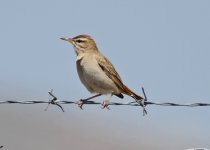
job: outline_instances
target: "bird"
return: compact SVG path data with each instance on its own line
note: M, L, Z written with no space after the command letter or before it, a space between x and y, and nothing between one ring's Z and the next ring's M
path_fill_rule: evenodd
M123 94L127 95L131 97L137 101L143 99L142 97L134 92L124 84L121 78L117 72L114 66L99 50L95 41L90 35L83 34L70 38L59 38L72 44L75 52L76 54L76 66L78 75L81 81L86 88L90 93L94 93L97 94L93 96L85 99L80 100L80 106L81 108L84 103L84 102L99 96L104 95L109 95L109 97L105 100L102 103L103 108L107 107L107 109L112 96L114 95L120 98L124 98Z

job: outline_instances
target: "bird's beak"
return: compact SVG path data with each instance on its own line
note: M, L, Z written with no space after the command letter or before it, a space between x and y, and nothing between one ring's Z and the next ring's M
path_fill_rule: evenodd
M74 41L70 38L59 38L62 40L67 41L71 43Z

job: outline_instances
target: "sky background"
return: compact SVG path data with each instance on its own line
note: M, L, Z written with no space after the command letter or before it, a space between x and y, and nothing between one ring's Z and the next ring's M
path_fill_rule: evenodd
M47 91L54 88L54 93L59 99L77 100L91 95L80 82L75 68L75 55L72 45L58 39L62 37L73 37L80 34L89 34L95 39L101 52L112 61L125 84L141 95L141 86L145 88L148 98L152 101L181 103L210 102L210 15L210 0L178 0L174 1L162 0L145 1L141 0L109 0L103 1L91 0L87 1L83 0L74 1L70 0L44 0L0 0L0 100L43 100L48 101L49 97ZM182 150L194 147L203 147L210 148L210 107L204 107L195 108L177 107L147 106L148 115L143 117L141 108L124 106L110 106L111 110L103 110L98 106L84 106L83 112L75 105L64 105L65 113L62 113L56 106L50 106L48 112L43 111L47 105L41 104L34 105L0 104L0 145L5 145L4 150L35 150L39 149L52 150L84 149L89 150L134 149L161 150L165 149L176 150ZM133 101L130 97L125 96L123 100L113 97L112 101L123 102ZM100 97L95 101L102 101L107 97Z

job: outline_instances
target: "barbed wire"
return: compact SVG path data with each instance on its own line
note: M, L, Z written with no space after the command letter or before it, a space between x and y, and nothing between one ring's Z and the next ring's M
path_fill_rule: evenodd
M50 104L58 106L64 113L64 110L62 106L60 105L65 104L74 104L78 105L81 109L83 109L83 105L102 105L102 103L93 101L91 100L83 100L81 99L77 101L61 100L59 100L53 93L52 94L53 90L51 90L47 93L51 96L51 99L49 101L31 100L22 101L10 100L0 101L0 104L48 104L45 110L46 112ZM105 106L104 107L104 104L102 108L106 108L109 109L108 105L109 107L110 105L115 106L141 106L143 109L143 115L146 115L147 113L146 106L149 105L169 106L176 106L193 107L206 106L210 106L210 103L200 103L202 102L187 104L182 104L167 102L159 102L149 101L144 90L144 88L142 88L142 91L144 95L144 99L131 102L124 103L114 102L109 102L109 104Z

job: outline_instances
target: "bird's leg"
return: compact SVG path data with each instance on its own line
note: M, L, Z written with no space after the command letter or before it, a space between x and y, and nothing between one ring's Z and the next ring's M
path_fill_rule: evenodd
M113 95L113 93L110 95L109 95L108 99L105 100L101 103L102 107L101 106L102 109L106 108L110 110L110 108L108 107L111 99Z
M89 100L90 100L97 97L101 96L101 94L97 94L95 95L85 99L80 99L77 104L78 104L78 105L82 110L82 107L85 103L86 102Z

